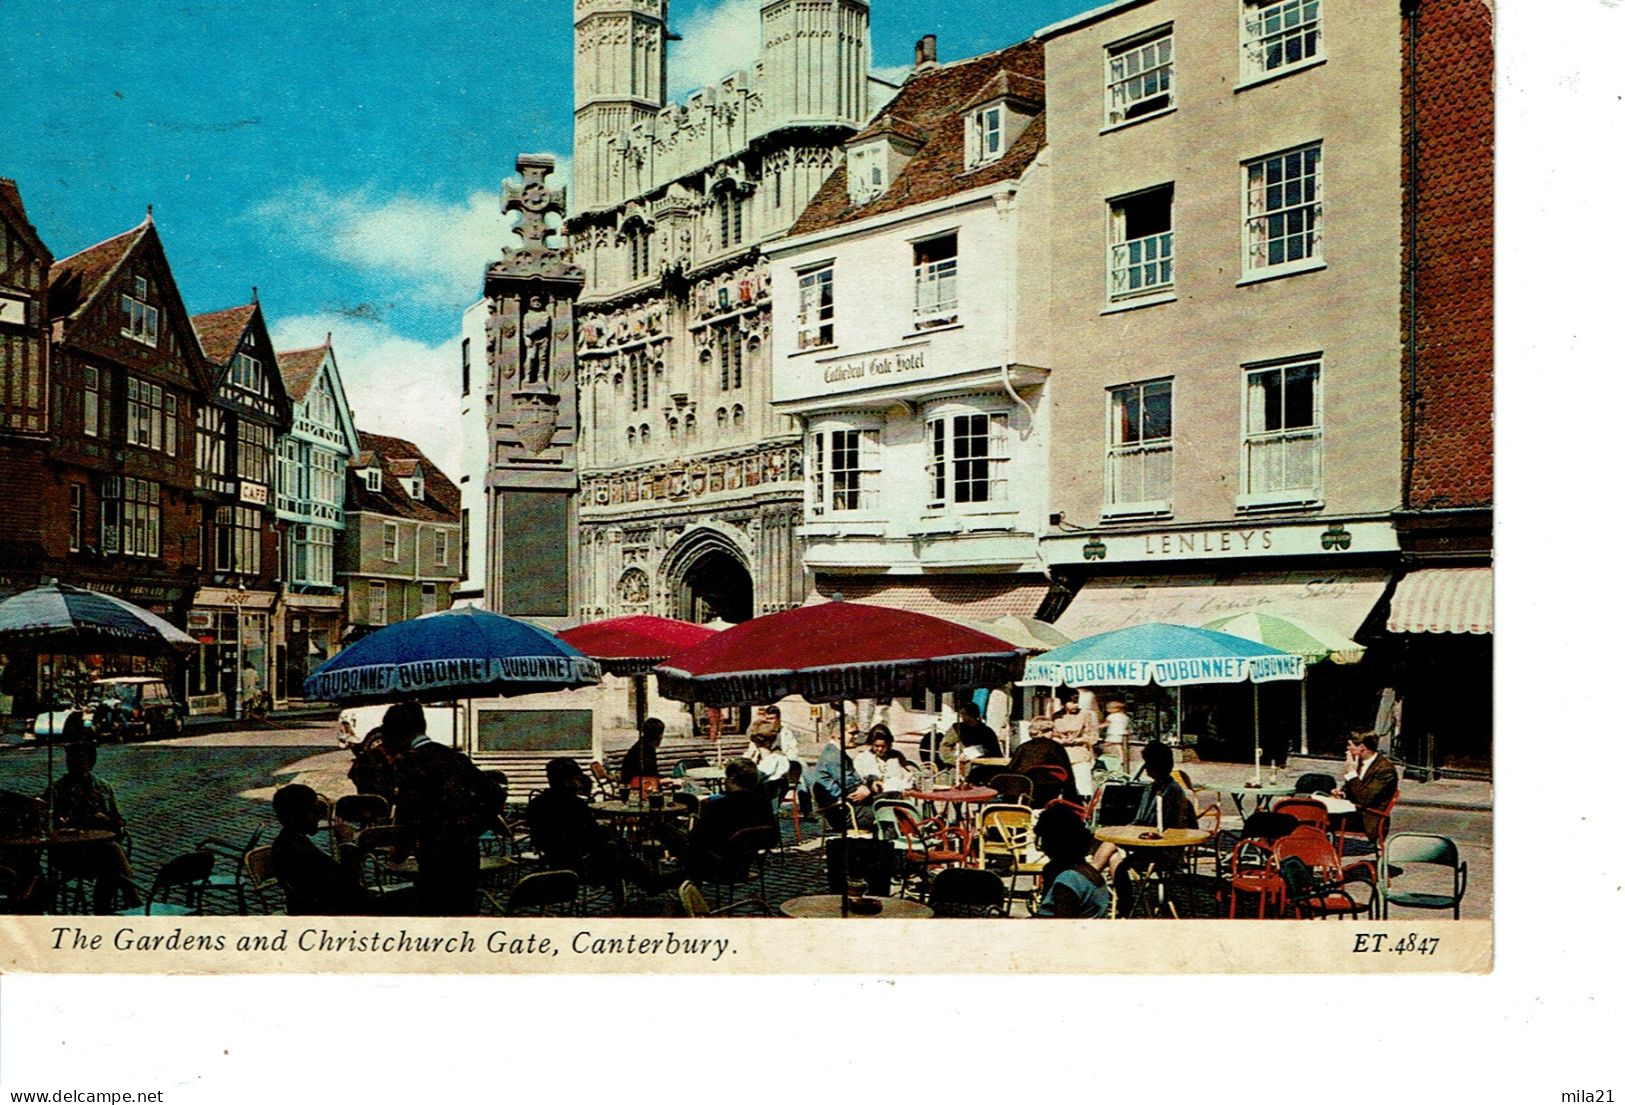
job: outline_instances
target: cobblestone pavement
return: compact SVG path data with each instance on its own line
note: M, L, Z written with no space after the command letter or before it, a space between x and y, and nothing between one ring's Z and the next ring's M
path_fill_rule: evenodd
M349 753L336 747L330 721L313 720L275 729L244 733L225 731L185 736L172 741L102 746L96 773L114 787L135 841L132 859L139 885L148 886L160 864L212 837L241 850L257 831L267 843L278 831L268 803L277 787L299 780L330 796L348 793ZM1469 864L1470 878L1464 917L1490 917L1493 897L1487 784L1461 801L1452 793L1436 804L1427 801L1427 785L1408 785L1408 794L1424 801L1400 804L1394 829L1439 832L1456 837ZM788 818L781 822L787 847L766 857L760 883L755 877L732 892L739 898L764 894L771 910L791 896L829 892L816 821L803 821L805 841L797 846ZM1228 914L1228 898L1213 875L1212 852L1207 850L1197 862L1195 875L1174 881L1170 894L1181 917L1218 917ZM0 751L0 789L38 795L46 783L46 751L25 745ZM681 911L673 894L630 900L625 912L672 915ZM222 893L206 903L206 913L235 912L235 898ZM604 915L615 910L607 893L587 899L586 913ZM705 887L714 905L730 899L726 888ZM1208 782L1233 771L1202 764ZM497 899L506 897L502 886L491 887ZM63 770L59 752L55 770Z

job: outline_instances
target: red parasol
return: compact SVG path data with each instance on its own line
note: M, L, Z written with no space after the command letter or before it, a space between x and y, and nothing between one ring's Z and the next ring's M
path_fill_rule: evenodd
M606 671L623 676L647 674L658 664L715 636L718 631L697 624L649 615L628 615L596 621L560 631L557 636L581 652L599 662Z
M758 617L725 631L654 668L663 697L719 705L771 703L795 694L816 703L901 696L925 690L944 691L1009 683L1021 678L1025 652L994 636L923 614L876 605L838 600Z

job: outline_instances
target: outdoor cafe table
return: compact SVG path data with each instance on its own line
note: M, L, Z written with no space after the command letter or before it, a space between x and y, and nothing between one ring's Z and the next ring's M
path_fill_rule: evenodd
M726 777L725 769L711 766L702 766L685 769L680 781L687 782L692 781L714 791L720 789Z
M0 838L0 849L46 849L47 880L52 880L54 871L53 855L58 849L89 845L105 844L116 840L114 831L102 829L80 829L62 828L52 832Z
M1243 807L1243 797L1251 796L1254 800L1254 812L1269 808L1270 800L1276 797L1290 796L1296 793L1295 783L1272 783L1266 782L1256 786L1244 783L1227 785L1239 815L1246 818L1247 814Z
M1095 829L1094 834L1097 840L1111 843L1126 850L1150 849L1159 853L1147 871L1147 880L1143 882L1127 912L1120 912L1119 916L1132 917L1136 913L1147 882L1155 881L1157 888L1159 913L1165 903L1161 857L1163 853L1171 855L1177 851L1204 843L1211 839L1211 831L1201 829L1165 828L1159 833L1153 828L1142 825L1102 826Z
M809 919L841 918L842 914L842 896L838 894L816 894L792 898L785 901L779 907L782 914L787 917ZM848 917L878 917L884 919L921 919L934 917L933 911L923 903L888 897L865 899L880 902L880 911L874 914L847 913Z
M951 815L957 805L974 805L988 802L998 797L998 791L990 787L960 785L956 787L931 790L919 789L911 789L904 792L904 797L931 803L941 803L948 807L948 811Z

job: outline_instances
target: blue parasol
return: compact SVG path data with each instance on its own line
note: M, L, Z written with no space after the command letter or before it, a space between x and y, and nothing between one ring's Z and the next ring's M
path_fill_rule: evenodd
M1074 641L1028 659L1025 678L1057 685L1082 686L1094 685L1143 686L1153 683L1166 687L1200 684L1302 680L1304 671L1304 658L1248 639L1212 630L1165 623L1152 623L1115 630Z
M306 699L354 704L481 697L500 697L596 685L600 672L598 664L551 633L518 619L476 608L463 607L385 626L335 654L307 678L304 685Z

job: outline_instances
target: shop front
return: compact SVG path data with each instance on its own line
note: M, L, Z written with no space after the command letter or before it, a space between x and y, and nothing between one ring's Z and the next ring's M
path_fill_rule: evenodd
M344 624L344 600L342 595L288 594L283 604L281 622L284 628L275 647L273 693L278 705L292 700L304 700L303 683L311 672L340 648Z
M1396 756L1412 775L1430 779L1442 774L1485 775L1491 771L1493 723L1493 578L1490 566L1415 567L1400 578L1390 602L1385 629L1395 637L1404 677L1395 685L1402 707L1395 737Z
M1290 755L1342 756L1347 733L1371 728L1401 660L1382 626L1382 607L1397 568L1398 548L1392 525L1385 521L1309 522L1071 536L1047 539L1043 546L1054 576L1072 595L1053 614L1056 628L1073 640L1146 622L1201 626L1238 614L1271 614L1316 627L1367 646L1365 653L1331 658L1309 665L1303 683L1188 687L1177 695L1155 688L1090 688L1126 700L1138 736L1160 735L1195 748L1203 759L1246 761L1252 756L1255 710L1266 759L1282 762Z
M187 631L201 644L190 662L187 677L187 704L192 714L242 716L242 703L272 685L270 627L277 596L275 592L224 588L204 588L199 591L187 620Z

